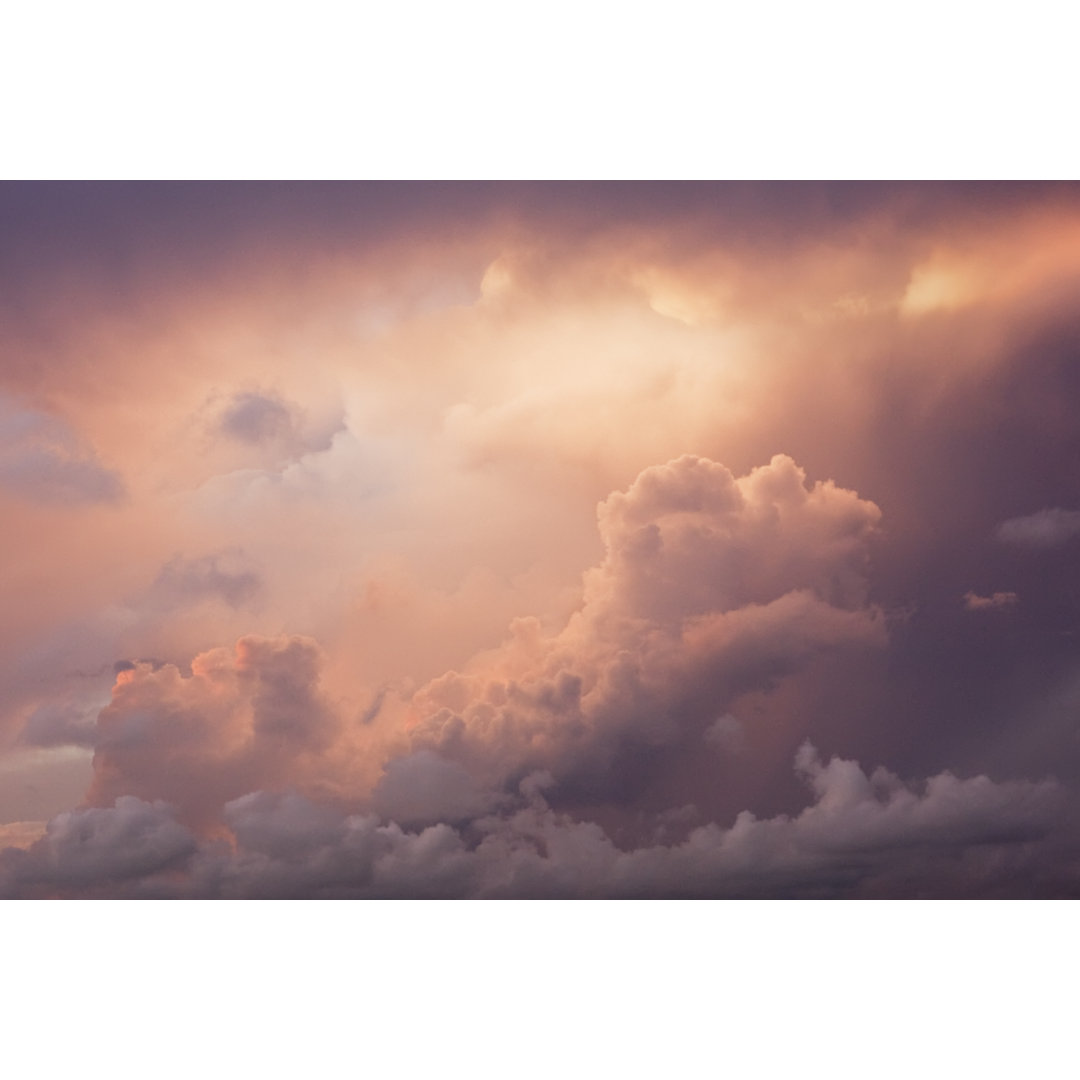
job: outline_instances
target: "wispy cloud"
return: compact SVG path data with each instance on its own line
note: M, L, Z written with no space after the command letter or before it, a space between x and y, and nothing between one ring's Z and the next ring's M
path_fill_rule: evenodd
M1008 519L997 526L994 534L1003 543L1036 549L1060 547L1080 535L1080 511L1072 511L1059 508L1049 508L1030 515Z
M1017 593L1008 591L1000 592L995 592L988 596L982 596L970 591L963 596L965 608L970 611L977 611L1001 609L1013 606L1018 603L1019 598Z

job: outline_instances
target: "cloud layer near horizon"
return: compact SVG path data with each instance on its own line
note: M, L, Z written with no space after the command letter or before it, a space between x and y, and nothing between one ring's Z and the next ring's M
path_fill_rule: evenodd
M18 226L0 264L4 280L0 503L5 514L0 729L13 777L1 809L18 845L3 853L1 886L14 895L1073 895L1077 840L1068 814L1080 776L1074 630L1080 577L1069 556L1080 489L1074 342L1080 198L1073 187L382 187L230 187L227 222L193 188L14 187L5 194Z

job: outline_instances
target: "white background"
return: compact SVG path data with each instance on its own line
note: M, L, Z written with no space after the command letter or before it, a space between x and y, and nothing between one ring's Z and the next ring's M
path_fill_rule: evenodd
M1066 5L909 0L905 5L885 2L630 3L554 0L539 4L497 2L289 3L194 0L186 3L40 1L5 5L0 22L0 176L25 178L909 178L1075 178L1075 32Z
M0 993L5 1075L16 1077L201 1078L326 1077L609 1078L952 1078L1075 1077L1075 973L1080 955L1071 902L832 902L710 903L572 902L265 902L9 903L4 906L4 970Z

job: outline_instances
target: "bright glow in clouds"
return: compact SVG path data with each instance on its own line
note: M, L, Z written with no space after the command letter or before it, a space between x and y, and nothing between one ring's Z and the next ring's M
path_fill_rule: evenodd
M1071 896L1080 888L1076 809L1080 735L1056 688L1075 683L1080 574L1068 552L1080 503L1076 302L1080 191L1069 187L659 185L34 187L0 189L10 242L3 255L0 386L0 776L0 894L8 896Z

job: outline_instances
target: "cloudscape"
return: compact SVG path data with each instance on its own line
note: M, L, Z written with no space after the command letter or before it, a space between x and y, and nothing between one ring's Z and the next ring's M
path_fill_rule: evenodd
M1065 184L423 183L93 184L0 184L0 640L0 897L17 898L1065 898L1080 893L1080 186Z

